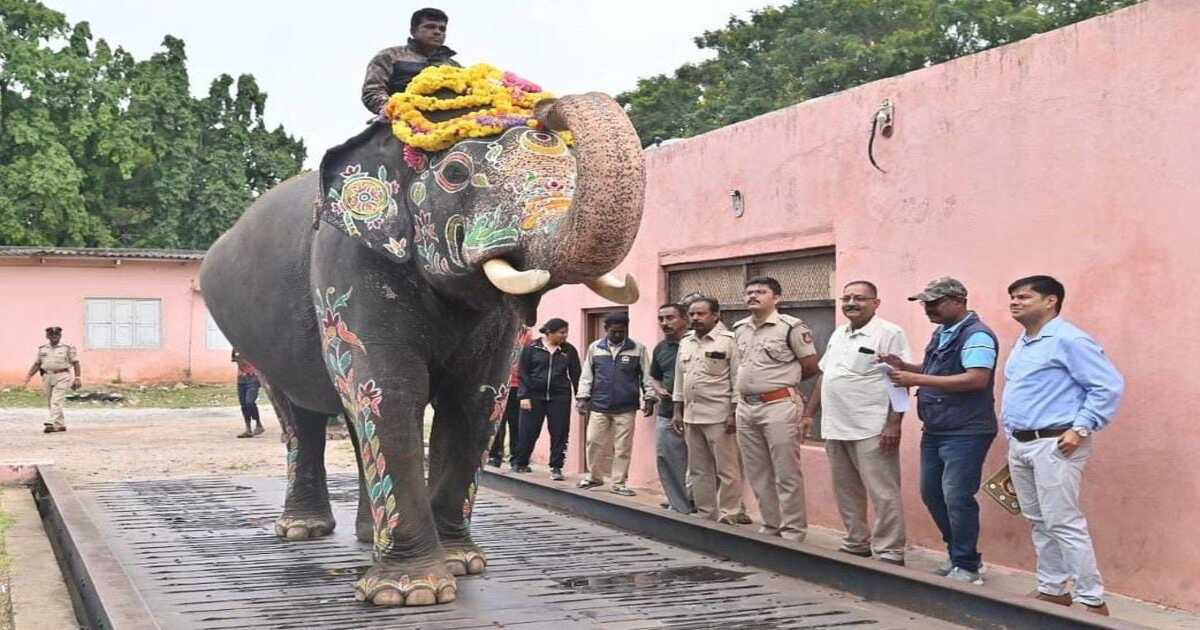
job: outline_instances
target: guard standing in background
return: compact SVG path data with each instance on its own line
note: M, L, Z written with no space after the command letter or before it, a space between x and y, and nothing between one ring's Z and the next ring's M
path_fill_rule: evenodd
M49 343L39 347L37 358L31 367L22 386L27 386L34 374L41 372L49 410L49 420L44 423L44 433L50 433L66 431L63 407L68 389L78 389L81 385L81 369L76 350L73 346L61 344L62 327L52 326L45 329L45 335ZM75 377L71 379L69 373L73 367Z

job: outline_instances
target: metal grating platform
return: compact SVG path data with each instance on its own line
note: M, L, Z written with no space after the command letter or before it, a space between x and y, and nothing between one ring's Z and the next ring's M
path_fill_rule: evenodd
M332 537L300 542L282 542L272 534L272 524L282 502L282 478L202 478L101 483L76 489L80 499L162 628L184 629L321 628L523 628L602 628L618 630L640 628L719 628L950 627L942 622L859 600L847 594L688 551L534 506L495 492L481 491L474 523L474 537L490 556L485 575L459 579L459 601L447 606L380 609L353 600L351 584L369 564L369 546L352 538L356 479L345 474L329 480L338 528Z

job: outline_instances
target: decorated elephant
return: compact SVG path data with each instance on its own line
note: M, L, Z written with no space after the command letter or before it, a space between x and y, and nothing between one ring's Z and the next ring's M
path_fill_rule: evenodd
M355 596L378 605L424 605L455 600L457 575L482 573L487 558L470 536L470 520L482 457L504 405L515 334L520 321L533 324L541 295L562 284L585 284L612 301L629 304L637 299L636 283L610 274L631 248L642 213L644 172L639 139L621 108L606 95L591 93L538 102L533 118L490 137L462 139L439 151L425 151L401 142L388 124L380 122L325 155L319 172L299 175L266 192L209 250L201 271L201 287L209 310L223 332L271 382L273 398L292 430L287 457L288 489L276 533L290 540L321 536L334 530L323 461L326 418L341 414L347 419L359 457L360 497L356 534L373 545L373 565L355 584ZM427 403L435 409L426 478L422 423Z

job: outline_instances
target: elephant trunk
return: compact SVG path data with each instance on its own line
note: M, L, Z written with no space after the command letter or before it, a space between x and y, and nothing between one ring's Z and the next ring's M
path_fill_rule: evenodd
M623 282L608 274L630 251L640 224L644 199L645 174L642 150L637 134L621 106L609 96L596 92L565 97L554 102L548 110L539 113L548 127L555 130L568 129L574 137L577 165L576 189L572 204L549 259L549 273L556 283L585 283L605 297L623 302L636 300L637 288L630 278Z

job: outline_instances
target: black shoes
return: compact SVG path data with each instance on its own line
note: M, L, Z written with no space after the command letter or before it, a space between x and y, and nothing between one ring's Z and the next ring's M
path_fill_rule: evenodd
M532 469L528 466L512 466L512 472L519 473L531 473Z
M560 469L556 468L552 468L550 475L551 479L555 481L562 481L566 479Z

